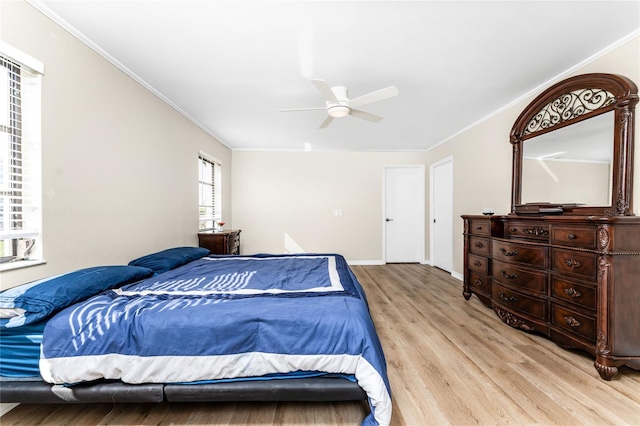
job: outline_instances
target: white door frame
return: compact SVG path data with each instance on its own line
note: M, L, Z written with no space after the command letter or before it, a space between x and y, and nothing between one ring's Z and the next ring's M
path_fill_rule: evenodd
M425 225L425 173L425 165L417 164L413 164L409 165L387 165L383 166L383 177L382 200L382 215L381 219L382 227L382 258L383 264L386 264L386 232L387 228L385 220L387 216L386 215L386 175L387 169L396 168L414 168L421 171L421 178L419 184L420 203L418 204L421 206L419 214L420 218L417 233L420 237L419 243L420 259L420 264L425 264Z
M435 212L434 210L435 200L435 180L434 176L435 172L435 168L444 164L448 162L452 162L452 171L453 169L453 156L449 156L429 165L430 166L430 227L429 231L430 233L429 237L430 241L430 258L428 264L432 266L434 265L433 257L434 249L434 225L433 220Z

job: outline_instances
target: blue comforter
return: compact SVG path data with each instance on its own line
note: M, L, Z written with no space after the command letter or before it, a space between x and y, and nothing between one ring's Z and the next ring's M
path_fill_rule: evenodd
M104 378L121 380L127 383L182 383L298 372L321 372L353 375L367 394L372 412L364 423L388 424L391 416L391 400L384 356L368 308L364 292L342 257L338 255L257 255L253 256L210 256L134 284L106 292L64 310L49 321L44 332L40 369L44 379L51 383L67 384Z

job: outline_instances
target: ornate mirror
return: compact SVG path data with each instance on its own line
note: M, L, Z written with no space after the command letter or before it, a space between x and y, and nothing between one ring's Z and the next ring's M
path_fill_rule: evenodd
M638 101L637 86L627 78L611 74L586 74L570 78L554 85L535 98L518 117L511 131L510 140L513 147L512 191L511 214L556 214L626 216L632 215L634 120L634 108Z

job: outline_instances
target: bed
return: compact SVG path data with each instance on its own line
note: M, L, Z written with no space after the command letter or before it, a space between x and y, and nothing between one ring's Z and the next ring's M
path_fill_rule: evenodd
M324 401L368 399L371 411L362 424L388 424L391 417L391 396L384 355L369 312L365 293L342 256L335 254L224 256L207 255L205 249L184 247L171 249L139 258L122 267L112 267L125 274L78 295L76 291L66 291L59 305L31 315L51 294L42 296L38 290L43 285L27 285L27 290L8 289L0 297L0 308L18 310L13 317L0 319L0 398L2 402L156 402L258 400L287 400ZM6 347L14 341L29 348L29 366L14 365L15 354ZM70 288L85 288L96 279L84 271L77 271ZM67 275L55 279L57 287L69 288ZM50 280L44 280L45 286L52 286ZM34 347L40 356L34 360Z

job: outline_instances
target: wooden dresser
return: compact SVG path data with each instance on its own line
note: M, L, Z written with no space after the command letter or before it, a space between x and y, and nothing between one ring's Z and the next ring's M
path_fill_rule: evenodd
M596 367L602 378L609 380L617 371L617 366L625 364L640 370L640 217L536 216L532 217L510 215L505 216L464 216L464 298L469 299L473 293L485 304L492 307L501 320L513 327L546 335L563 347L584 349L596 356Z
M512 161L511 213L503 216L464 216L464 278L463 296L468 300L474 293L484 304L492 307L501 320L513 327L546 335L563 347L583 349L595 355L595 367L603 379L610 380L623 364L640 370L640 218L633 215L634 122L635 105L639 102L637 85L626 77L612 74L593 73L574 76L558 82L541 93L523 110L511 129Z
M229 254L238 255L240 254L240 236L241 230L231 230L227 231L206 231L198 233L199 242L199 246L210 250L212 254L216 254L225 255Z

